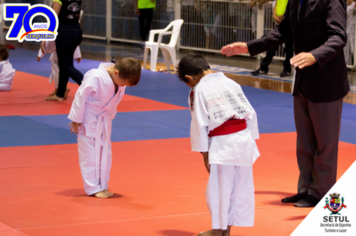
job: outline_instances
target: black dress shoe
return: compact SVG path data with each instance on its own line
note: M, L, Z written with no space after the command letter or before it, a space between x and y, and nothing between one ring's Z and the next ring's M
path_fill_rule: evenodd
M320 199L318 199L312 195L307 195L306 197L300 200L293 205L296 207L314 207L319 203Z
M266 75L268 72L268 70L263 70L260 68L256 70L251 72L251 74L256 76L261 74L264 75L262 74Z
M284 203L295 203L307 196L306 194L301 194L299 193L293 196L284 198L281 200L283 204Z
M291 71L286 69L287 68L284 68L280 75L280 77L286 77L291 76Z

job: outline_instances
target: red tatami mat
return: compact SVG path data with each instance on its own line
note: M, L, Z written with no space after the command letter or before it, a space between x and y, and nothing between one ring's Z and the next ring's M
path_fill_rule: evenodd
M48 96L49 93L54 91L54 84L49 84L48 79L44 77L17 71L15 75L13 86L11 91L0 92L0 116L27 115L47 115L68 114L76 91L78 87L78 85L72 83L68 83L68 86L71 90L67 100L63 102L51 102L43 100ZM137 97L126 94L118 107L118 111L123 112L145 111L164 110L172 110L187 109L187 108Z
M5 224L1 222L0 223L0 235L3 236L26 236L25 234Z
M76 144L23 147L12 147L0 148L0 175L2 179L0 183L0 221L29 236L94 236L98 235L117 236L192 236L211 227L210 216L206 206L204 192L208 177L200 154L191 152L189 138L176 139L121 142L113 143L113 164L109 189L116 194L112 199L98 199L84 195L78 163L77 148ZM256 203L256 213L255 226L247 228L233 227L232 235L264 236L289 235L312 209L297 209L291 204L281 204L280 199L296 192L298 170L295 155L296 133L280 133L278 134L262 134L258 144L261 154L254 166L254 176ZM356 145L340 142L338 177L342 175L354 160Z

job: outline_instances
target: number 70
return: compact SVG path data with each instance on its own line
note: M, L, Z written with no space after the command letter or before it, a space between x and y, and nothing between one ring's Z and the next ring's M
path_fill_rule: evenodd
M34 17L38 15L41 15L45 17L49 26L47 30L52 32L57 33L58 25L58 19L57 15L52 8L46 5L42 4L37 4L32 6L32 8L30 4L4 4L4 20L13 21L6 36L6 40L18 40L21 36L21 32L25 33L30 32L34 30L31 23Z

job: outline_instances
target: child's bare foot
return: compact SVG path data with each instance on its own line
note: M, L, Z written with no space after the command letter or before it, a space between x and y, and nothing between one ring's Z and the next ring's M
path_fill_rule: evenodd
M64 99L67 99L68 93L70 92L70 88L67 87L64 95Z
M54 95L57 93L57 89L55 89L54 92L50 93L49 96L53 96Z
M114 196L114 193L109 192L108 190L104 190L104 193L108 195L110 197Z
M204 232L198 234L198 236L222 236L222 230L220 229L214 229Z
M64 101L64 98L56 97L58 96L55 95L48 97L44 100L49 101Z
M98 198L109 198L109 194L108 196L104 191L101 191L94 194L94 196Z

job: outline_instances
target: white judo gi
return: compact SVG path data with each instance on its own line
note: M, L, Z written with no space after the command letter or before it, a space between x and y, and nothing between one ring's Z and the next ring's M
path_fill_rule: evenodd
M111 147L111 136L112 122L117 112L117 107L123 96L126 88L119 86L118 90L115 95L115 86L110 76L105 68L115 64L110 63L101 63L98 69L92 69L85 74L83 81L76 93L68 118L73 121L82 124L77 137L78 143L79 162L83 180L85 192L89 195L108 189L108 184L112 160Z
M190 91L189 102L192 118L190 131L192 151L209 153L210 174L206 191L206 198L208 207L212 217L212 229L221 229L226 230L228 225L239 226L254 226L254 190L252 166L255 161L260 155L254 140L259 138L259 134L257 122L257 115L242 91L241 86L221 73L215 73L204 76L196 86ZM209 132L220 126L231 118L238 119L245 119L247 124L247 128L235 133L224 135L209 137Z
M58 88L59 78L59 73L58 58L56 50L55 41L46 41L45 51L43 54L41 49L39 49L38 56L38 57L43 58L44 55L48 53L50 53L51 54L49 58L49 59L51 62L51 73L49 79L49 83L52 83L52 79L54 82L56 90ZM81 58L81 52L79 46L78 46L75 51L73 57L75 58L73 59Z
M11 90L12 85L14 76L15 74L15 68L14 70L9 60L3 60L5 61L0 61L0 91L7 91Z

